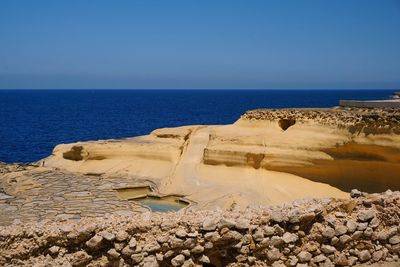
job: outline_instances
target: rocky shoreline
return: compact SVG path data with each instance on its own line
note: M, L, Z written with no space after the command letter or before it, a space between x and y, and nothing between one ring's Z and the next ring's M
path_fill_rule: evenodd
M0 265L5 266L194 266L198 265L213 266L295 266L299 267L312 266L352 266L363 264L384 263L379 266L400 266L400 192L389 191L379 194L365 194L353 189L350 199L313 199L297 201L285 205L265 207L249 207L245 210L233 208L229 210L199 211L182 210L176 213L156 213L146 212L141 214L125 216L108 215L102 218L85 218L75 221L56 222L47 220L39 222L0 227Z
M148 135L116 140L104 140L57 145L49 156L33 164L0 164L0 266L241 266L305 267L327 266L354 266L399 267L400 245L400 144L400 115L398 110L334 108L330 109L287 109L277 110L261 109L246 112L238 121L229 125L199 125L157 129ZM182 197L191 201L189 206L176 206ZM172 206L179 212L152 212L170 210Z

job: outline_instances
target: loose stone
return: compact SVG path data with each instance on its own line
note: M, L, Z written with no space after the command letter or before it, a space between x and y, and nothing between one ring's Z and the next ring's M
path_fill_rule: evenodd
M210 262L209 257L205 255L203 255L199 258L199 262L205 264L209 264Z
M395 235L394 237L393 235L390 239L389 237L389 243L393 245L399 244L400 242L400 235Z
M79 251L70 255L70 261L69 259L70 264L74 267L80 267L85 266L92 260L92 256L88 255L85 251Z
M203 230L208 231L212 231L216 229L218 224L218 221L214 218L206 218L203 223L203 227L202 225Z
M180 254L178 255L171 260L171 264L174 266L180 266L185 262L185 258L184 255Z
M312 256L312 254L306 251L301 251L297 256L299 260L301 263L308 262L311 260Z
M191 252L195 254L199 254L203 253L204 249L204 247L200 245L198 245L194 247L191 251Z
M49 253L53 255L54 255L58 253L60 249L61 248L57 246L53 246L49 248Z
M269 250L268 250L267 254L267 258L271 261L274 261L279 260L282 255L278 249L274 248L273 248Z
M355 232L355 231L357 228L357 223L352 220L348 220L346 223L346 226L349 233L351 233Z
M120 242L127 240L129 236L127 232L125 231L118 231L116 235L116 240Z
M363 262L367 261L371 259L371 255L369 251L367 250L362 250L361 252L360 250L359 257L360 261Z
M144 260L144 255L141 253L137 254L132 254L131 257L133 263L137 264L141 262L142 262L143 258Z
M298 240L298 236L296 234L288 233L290 232L285 232L282 237L282 240L286 243L293 243L297 241Z
M337 266L348 266L349 262L345 254L341 253L337 253L339 254L335 255L335 261L334 261Z
M329 238L333 238L335 235L335 231L334 229L330 227L327 227L323 230L322 234L324 237Z
M120 253L118 253L115 249L111 249L107 251L107 255L108 255L110 259L115 260L119 258L120 257Z
M347 227L343 225L339 225L335 227L335 235L338 236L342 235L346 233L347 233Z
M103 237L99 235L95 235L95 236L90 239L90 240L86 242L87 247L89 247L91 249L96 250L100 248L102 244L103 238Z
M332 246L328 245L322 245L321 247L321 251L326 254L330 254L335 252L336 250L336 248Z
M115 238L115 234L111 233L107 231L103 231L97 234L101 236L106 240L112 242Z
M370 220L375 217L375 211L372 209L368 209L366 210L362 210L358 215L358 219L363 222L369 221Z

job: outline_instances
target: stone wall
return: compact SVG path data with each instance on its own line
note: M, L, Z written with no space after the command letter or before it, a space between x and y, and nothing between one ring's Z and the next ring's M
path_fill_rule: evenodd
M107 216L103 218L85 218L75 221L54 222L46 221L29 224L16 224L0 228L0 266L173 266L194 266L198 265L213 266L295 266L299 267L312 266L351 266L359 263L388 262L399 265L400 245L400 192L387 192L380 194L365 194L353 189L351 199L345 200L322 199L318 200L303 200L284 205L271 207L250 207L245 210L187 211L175 213L149 213L127 216Z
M291 124L310 122L326 125L348 127L361 127L388 128L397 133L400 122L400 108L375 108L339 107L337 108L312 108L264 109L250 110L241 116L241 120L260 121L270 121L277 122L281 127L282 120L291 120Z
M392 101L394 100L388 101L383 101L385 100L379 101L366 101L346 100L340 100L340 106L347 107L369 108L400 108L400 101Z

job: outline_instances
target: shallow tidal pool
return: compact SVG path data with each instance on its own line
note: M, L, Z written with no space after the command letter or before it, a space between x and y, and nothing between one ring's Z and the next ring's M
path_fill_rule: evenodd
M149 199L140 200L139 202L144 205L149 207L152 211L157 212L164 212L177 211L187 206L187 204L181 201L177 200L173 201L169 200L157 199L153 199L147 198Z
M189 203L181 200L179 196L163 196L161 197L148 195L153 192L149 186L136 186L138 187L133 187L116 189L119 198L126 200L139 202L141 204L150 208L154 212L164 212L177 211L188 206Z

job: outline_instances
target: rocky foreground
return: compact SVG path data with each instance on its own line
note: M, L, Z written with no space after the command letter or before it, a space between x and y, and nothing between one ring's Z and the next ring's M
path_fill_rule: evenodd
M176 213L146 213L128 216L118 216L112 215L101 218L85 218L75 221L56 222L44 221L38 223L18 224L0 228L0 266L194 266L198 265L219 266L295 266L299 267L312 266L349 266L378 263L382 266L400 266L400 191L378 194L365 194L353 189L350 200L325 199L296 201L286 205L267 207L252 207L245 210L236 209L209 211L183 211Z

